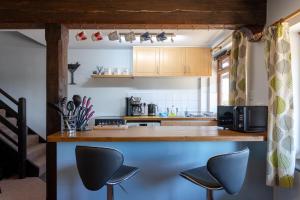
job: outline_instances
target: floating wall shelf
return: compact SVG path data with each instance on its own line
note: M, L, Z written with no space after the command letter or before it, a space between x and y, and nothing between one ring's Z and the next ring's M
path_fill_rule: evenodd
M133 78L133 75L98 75L94 74L90 76L93 78Z

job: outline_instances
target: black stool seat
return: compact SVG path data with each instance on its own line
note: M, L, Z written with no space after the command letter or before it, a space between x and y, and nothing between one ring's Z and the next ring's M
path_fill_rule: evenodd
M138 172L138 168L129 166L123 165L124 159L122 153L114 149L109 148L97 147L80 146L76 146L75 155L76 153L76 161L79 174L84 185L88 190L96 191L100 189L104 186L107 186L107 200L114 200L114 185L118 184L128 179L133 176Z
M228 194L233 195L237 194L241 189L246 175L248 163L249 153L249 149L247 148L241 151L215 156L209 159L206 166L191 169L180 173L180 176L206 189L207 193L207 200L213 200L213 190L217 190L224 189Z
M139 170L137 167L135 167L123 165L115 173L107 183L109 185L113 185L121 183L121 182L126 180L130 178L136 174Z
M205 188L214 190L223 189L223 187L212 177L208 171L206 166L202 166L204 167L200 167L184 171L180 173L180 177L181 176L192 182Z

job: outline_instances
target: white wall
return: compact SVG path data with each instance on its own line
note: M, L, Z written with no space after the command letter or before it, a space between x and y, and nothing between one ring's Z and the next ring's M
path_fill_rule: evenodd
M267 25L270 25L280 19L287 16L288 15L297 10L300 8L300 1L298 0L267 0Z
M267 72L264 60L264 43L262 42L258 42L256 43L249 43L249 48L248 57L249 63L247 71L248 83L247 90L248 88L248 101L249 105L268 105L268 87Z
M203 92L207 91L206 85L207 81L204 77L201 81L203 88L201 93L199 89L200 82L199 78L145 78L123 79L92 79L90 76L95 69L97 65L114 68L128 68L131 72L132 66L132 49L70 49L68 57L69 63L73 63L78 61L81 65L75 73L75 81L78 85L69 85L68 92L69 99L75 94L85 95L92 97L96 116L119 116L125 114L125 97L130 96L141 96L143 101L147 103L153 103L158 104L160 111L165 111L167 107L171 107L173 105L178 108L181 115L186 109L194 111L201 110L208 110ZM201 98L203 99L203 103L199 104Z
M0 32L0 87L6 91L15 98L24 97L27 99L27 115L28 125L39 134L43 137L45 137L46 129L45 130L46 122L46 109L45 105L46 99L46 52L44 47L28 39L16 32Z

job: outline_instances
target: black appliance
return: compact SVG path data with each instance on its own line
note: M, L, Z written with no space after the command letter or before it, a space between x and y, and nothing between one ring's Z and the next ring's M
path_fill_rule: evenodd
M135 97L131 96L133 97L127 97L126 100L126 115L129 116L140 116L144 114L145 113L146 103L142 103L140 97Z
M268 112L268 107L266 106L218 106L217 115L218 126L229 129L244 132L262 132L267 130Z
M148 104L148 116L156 116L157 114L157 108L158 108L156 104L154 104L150 103L152 104Z

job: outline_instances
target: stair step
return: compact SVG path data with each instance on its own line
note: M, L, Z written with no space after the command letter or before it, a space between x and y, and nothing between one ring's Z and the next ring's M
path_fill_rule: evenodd
M46 155L46 144L44 143L40 143L32 146L29 146L27 150L27 159L31 161L34 160L39 157L43 155Z
M27 135L27 147L34 145L39 144L39 136L37 135Z
M17 119L13 117L7 117L6 119L13 125L17 127Z
M16 151L17 151L17 149L16 145L2 135L0 133L0 140L1 140L10 146Z
M0 115L4 117L6 117L6 110L4 109L0 109Z
M33 164L37 167L39 168L39 176L43 175L46 171L46 154L42 155L30 161Z
M17 134L16 134L8 128L4 126L4 125L0 123L0 129L5 133L10 136L13 140L17 142L18 141L18 137ZM27 135L27 147L34 145L39 143L39 136L37 135Z
M9 136L13 139L15 140L13 141L17 141L17 134L12 131L7 127L3 124L1 122L0 124L0 129Z

